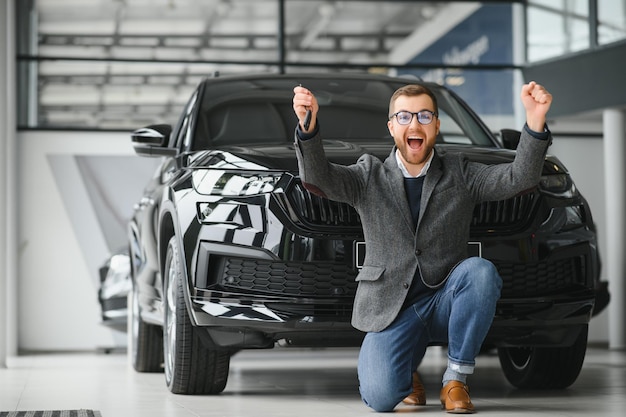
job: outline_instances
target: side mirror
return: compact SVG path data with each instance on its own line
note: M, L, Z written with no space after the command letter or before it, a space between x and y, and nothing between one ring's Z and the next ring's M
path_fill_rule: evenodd
M133 145L136 154L142 156L156 157L161 156L174 156L178 153L178 149L168 147L170 136L172 129L170 125L164 124L157 125L153 125L138 129L131 134L131 138Z
M517 130L509 129L500 129L500 133L503 145L506 149L516 150L520 140L521 132Z

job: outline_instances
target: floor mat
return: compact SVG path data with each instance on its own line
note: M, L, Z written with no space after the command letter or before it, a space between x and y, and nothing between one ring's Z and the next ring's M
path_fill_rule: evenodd
M88 410L82 410L57 410L35 411L11 411L13 412L0 411L0 417L102 417L100 411Z

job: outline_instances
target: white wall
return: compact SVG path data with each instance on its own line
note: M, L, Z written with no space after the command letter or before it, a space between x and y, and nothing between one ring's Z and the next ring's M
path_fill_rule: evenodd
M18 133L19 175L19 213L18 340L19 350L79 350L118 346L126 340L123 335L100 325L100 309L97 301L98 279L97 269L105 259L109 251L83 183L74 156L79 155L134 155L129 134L125 133L45 132L26 131ZM52 168L52 161L57 161L56 171L65 170L65 178L74 178L70 190L61 191ZM82 206L77 208L75 201L82 201Z

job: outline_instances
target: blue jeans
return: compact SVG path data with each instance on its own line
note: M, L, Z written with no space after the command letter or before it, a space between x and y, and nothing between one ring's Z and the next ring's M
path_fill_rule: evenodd
M494 265L483 258L469 258L460 263L451 273L444 285L436 291L434 295L423 298L410 307L401 312L391 325L381 332L371 332L367 334L361 347L358 362L358 374L361 394L363 402L376 411L390 411L412 391L412 374L419 365L429 344L448 344L448 366L455 371L466 374L473 373L476 357L491 325L495 311L496 303L500 296L502 281Z

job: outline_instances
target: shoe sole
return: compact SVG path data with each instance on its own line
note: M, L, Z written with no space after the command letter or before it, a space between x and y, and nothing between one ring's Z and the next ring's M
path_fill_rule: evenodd
M475 410L471 410L462 408L450 409L452 410L445 409L445 407L441 407L448 413L451 414L471 414L475 413Z
M402 403L409 406L425 406L426 404L426 402L421 403L411 402L407 402L403 400Z

